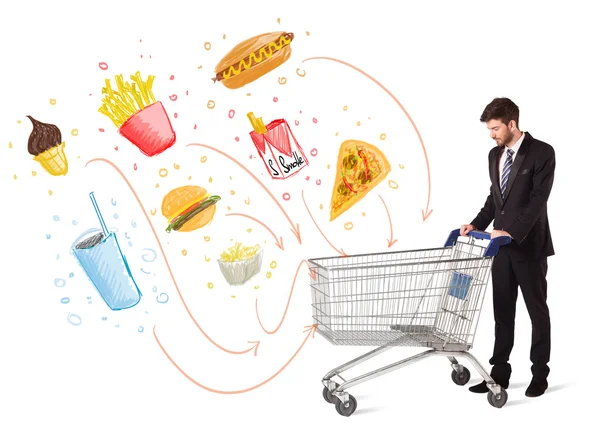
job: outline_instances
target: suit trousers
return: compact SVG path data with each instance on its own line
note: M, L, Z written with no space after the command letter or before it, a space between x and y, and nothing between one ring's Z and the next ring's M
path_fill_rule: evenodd
M501 247L493 262L491 270L493 287L493 304L495 323L495 341L493 355L489 362L493 367L490 375L498 383L507 383L512 372L509 359L514 343L514 339L516 304L519 286L531 321L532 330L530 356L532 364L531 370L534 377L547 378L550 370L548 364L550 357L550 321L549 310L546 302L547 296L547 257L534 260L525 258L510 244Z

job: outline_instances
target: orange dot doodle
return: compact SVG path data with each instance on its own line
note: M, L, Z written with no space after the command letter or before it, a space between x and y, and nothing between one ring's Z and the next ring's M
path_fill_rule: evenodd
M280 18L277 18L277 23L280 24Z
M209 178L208 182L211 183L213 181L212 176L210 177Z
M226 38L226 34L222 34L224 35L222 36L224 41Z
M309 36L310 36L310 32L308 31L306 31L306 35Z
M366 213L364 212L362 212L362 216L365 217L366 215Z
M213 100L209 100L207 104L207 108L212 109L214 108L216 104L215 103Z
M48 190L48 193L51 197L53 195L53 191L52 190ZM15 174L15 178L16 180L16 176Z
M248 198L244 199L244 203L247 205L251 204L250 203L250 198L248 195Z
M71 131L71 135L73 136L77 136L78 134L78 129L72 129Z
M204 236L204 240L207 242L211 241L210 240L210 236Z
M155 186L155 188L159 188L159 184L157 183Z
M361 124L361 122L359 121L357 121L357 126L360 126Z
M381 140L385 140L386 139L386 135L387 134L384 133L380 134L380 138Z
M13 148L13 146L12 142L9 142L8 148L11 149Z
M402 169L404 169L404 165L403 164L399 164L399 168Z
M297 68L296 70L296 74L301 77L305 77L306 73L303 69L301 74L300 72L301 68Z
M164 178L165 177L168 175L168 170L166 168L163 168L159 169L159 176Z
M398 185L399 186L396 182L392 180L388 180L388 184L390 188L394 189L398 189Z
M37 174L37 172L36 171L32 171L32 176L36 176Z
M56 105L56 99L51 98L49 101L51 105Z
M150 213L152 216L156 215L157 211L156 209L152 209L151 208Z
M348 107L347 105L344 105L343 108L344 111L347 111Z
M235 191L233 190L231 190L230 193L231 195L235 195Z
M323 204L319 204L321 205L319 206L322 211L323 208Z
M205 255L204 258L206 262L210 262L211 258Z
M278 81L279 83L279 84L283 85L287 83L287 78L283 77L279 77Z
M182 255L185 256L187 255L187 250L185 249L182 250Z
M178 170L180 167L180 165L179 165L175 163L174 162L173 168L174 166L174 169Z
M204 45L204 47L207 51L211 49L211 43L209 42L205 42Z
M351 222L347 222L344 224L344 228L347 230L351 230L353 227L353 223Z
M207 157L206 156L202 156L200 159L201 164L202 163L205 163L207 161Z
M16 179L17 181L17 176L15 173L13 177L15 181Z

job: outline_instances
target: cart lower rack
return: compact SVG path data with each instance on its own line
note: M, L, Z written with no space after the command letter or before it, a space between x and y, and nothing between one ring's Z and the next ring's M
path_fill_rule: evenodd
M490 241L490 234L473 230L466 241L459 240L459 230L453 230L442 248L312 259L308 261L314 276L311 282L313 323L317 324L317 332L334 345L378 346L377 348L330 371L323 378L323 395L326 401L334 404L339 415L350 416L357 408L356 400L346 389L433 355L448 357L453 369L451 377L457 385L465 385L470 379L470 371L458 362L457 358L466 358L483 377L489 389L487 402L500 409L507 401L507 392L494 381L479 362L468 351L472 346L493 260L500 246L510 242L510 237L498 237ZM349 380L343 380L341 373L396 346L428 347L429 350ZM489 240L487 246L482 246L477 240ZM332 379L337 376L341 381L341 385Z

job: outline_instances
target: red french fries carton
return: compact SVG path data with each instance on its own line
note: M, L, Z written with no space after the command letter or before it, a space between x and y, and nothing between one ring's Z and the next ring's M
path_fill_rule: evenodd
M256 118L252 111L247 115L254 129L250 134L253 142L270 175L274 179L284 179L293 176L309 164L308 160L293 134L286 120L282 119L274 120L265 127L262 118Z
M159 100L134 114L123 123L119 129L119 133L140 149L145 155L151 157L161 153L175 144L176 136L164 107Z

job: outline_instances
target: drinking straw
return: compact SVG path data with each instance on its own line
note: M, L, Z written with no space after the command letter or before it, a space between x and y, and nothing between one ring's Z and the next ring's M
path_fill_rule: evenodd
M93 192L90 192L90 197L95 210L99 220L105 237L109 237L109 232L99 208Z

